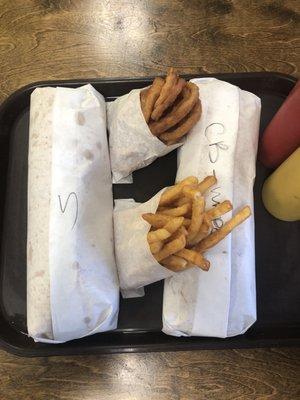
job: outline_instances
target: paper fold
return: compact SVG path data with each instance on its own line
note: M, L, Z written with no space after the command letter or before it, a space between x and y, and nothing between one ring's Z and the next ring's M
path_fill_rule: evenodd
M136 294L135 290L143 287L147 285L171 276L173 272L164 267L157 262L150 251L147 239L147 235L150 229L150 225L142 218L142 213L155 213L157 209L160 197L162 193L165 189L163 189L147 202L140 204L135 204L133 200L117 200L114 212L114 230L116 259L119 276L121 290L124 297L132 297Z

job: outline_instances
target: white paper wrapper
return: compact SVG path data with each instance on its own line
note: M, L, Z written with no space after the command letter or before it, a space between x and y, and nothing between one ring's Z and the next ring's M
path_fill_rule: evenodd
M136 170L145 167L151 163L157 158L165 155L180 146L183 142L167 146L151 133L147 124L143 116L140 104L140 93L141 89L136 89L110 103L107 103L108 124L111 165L114 183L127 182L126 177Z
M252 216L215 247L205 253L212 265L208 272L195 268L177 274L165 281L163 305L163 332L176 336L202 336L225 337L243 333L256 321L255 259L254 240L254 221ZM226 199L231 200L235 210L248 204L253 211L253 184L255 176L255 166L260 114L260 99L253 95L225 82L210 78L192 80L199 88L203 111L201 119L190 133L184 145L179 151L177 181L193 174L201 179L208 175L215 174L219 182L208 192L206 199L208 208ZM218 227L232 217L230 212L214 222Z
M163 189L151 199L145 203L140 204L131 199L127 200L117 200L114 212L114 230L116 259L120 283L120 286L123 297L136 297L141 296L143 292L135 290L173 275L174 273L159 264L155 259L150 251L147 239L147 235L150 229L150 225L140 216L144 213L155 213L157 209L160 197L162 193L165 189Z
M112 214L113 210L112 187L106 131L106 114L104 98L89 85L77 89L59 88L39 88L34 91L31 98L30 124L28 192L27 280L27 316L28 334L36 341L52 343L64 342L73 339L116 328L118 311L119 289L113 250L113 237Z

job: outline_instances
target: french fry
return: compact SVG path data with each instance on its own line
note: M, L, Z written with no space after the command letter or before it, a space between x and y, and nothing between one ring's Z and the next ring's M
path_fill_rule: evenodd
M227 236L233 229L239 225L244 221L251 215L251 211L249 206L246 206L240 210L233 218L228 221L219 229L215 231L208 236L199 243L195 248L196 251L203 252L214 246Z
M206 271L210 268L210 264L209 261L204 258L201 253L194 250L184 248L175 254L175 255L179 256L183 258L187 261L197 266Z
M177 238L170 242L165 244L161 251L157 252L159 253L154 254L155 259L159 262L164 259L175 253L176 253L184 248L186 244L186 240L185 235L181 234L179 238Z
M162 228L154 231L150 231L147 236L147 239L149 244L157 241L162 241L166 239L171 236L171 233L166 230L167 229Z
M190 176L177 183L182 187L184 187L186 185L191 185L198 184L198 178L194 176Z
M162 241L155 241L157 242L149 243L150 250L152 254L154 254L160 251L162 248L164 244L164 242Z
M211 220L209 216L205 213L204 214L203 221L198 233L196 235L193 239L189 241L189 245L192 246L193 246L197 244L209 234L211 229Z
M186 82L184 78L179 77L175 69L170 67L165 78L160 77L156 77L150 86L140 91L140 104L142 113L151 133L168 146L176 143L190 131L196 124L200 118L202 113L201 102L199 98L199 87L194 83L190 82Z
M226 200L221 203L218 204L214 207L209 210L206 211L206 213L212 220L218 218L228 212L232 210L232 207L233 209L231 202L228 200Z
M174 203L174 204L176 207L181 206L184 204L189 203L191 203L191 199L185 196L178 198ZM186 186L182 189L184 190Z
M159 119L159 121L149 122L149 128L154 136L158 136L176 125L192 110L195 105L199 100L199 89L197 85L191 82L187 82L186 86L182 89L182 98L177 105L173 107L171 111L166 115Z
M204 180L199 183L198 188L198 189L202 194L206 192L210 187L214 185L217 181L216 177L213 175L209 176L207 176Z
M157 100L154 106L154 109L151 115L151 119L157 122L166 109L172 105L175 101L178 96L181 92L186 84L186 81L182 78L178 78L177 74L175 74L175 80L172 81L168 87L170 76L169 78L169 71L166 79L165 84L162 88L160 96ZM165 91L166 95L163 95Z
M178 230L182 225L184 221L184 217L176 217L174 218L173 218L169 221L168 222L164 227L168 232L172 234Z
M169 204L176 200L176 199L180 197L182 190L182 189L185 185L196 184L198 183L198 179L194 176L190 176L175 185L170 187L163 192L160 198L159 205L160 206L164 206Z
M170 95L170 91L172 92L178 81L178 75L173 67L172 67L168 69L167 76L166 76L164 84L161 89L159 96L155 102L153 111L151 115L151 118L156 121L158 120L163 112L167 107L161 110L161 106L165 104L165 102L169 102L167 106L170 105L170 101L169 101ZM177 96L173 99L173 101L175 100ZM183 89L181 88L180 92ZM172 94L171 97L173 97Z
M174 272L177 272L182 271L190 267L191 267L186 260L180 257L175 255L172 255L162 260L160 263L165 267Z
M203 197L198 195L199 196L195 195L192 205L192 213L191 222L188 228L187 242L189 245L199 231L203 221L204 216L204 212L205 202Z
M190 199L190 201L194 199L195 196L197 196L201 195L201 193L199 189L198 190L198 185L185 185L182 190L182 194L186 197L184 198Z
M185 216L190 210L191 212L191 204L187 203L179 207L172 208L168 208L162 209L159 210L161 214L176 217L181 216Z
M181 226L178 230L173 233L170 237L165 240L165 243L169 242L180 237L182 235L187 236L188 232L184 226Z
M173 128L162 134L158 137L168 145L175 143L184 136L194 127L201 117L202 111L201 101L199 99L190 112L181 120L179 124L177 124L175 128Z
M164 191L160 197L159 206L164 206L169 204L175 200L180 196L182 189L182 188L179 184L172 186Z
M190 204L190 207L186 214L184 215L186 218L191 219L192 215L192 204Z
M203 257L202 254L194 250L185 248L176 253L177 256L179 256L183 258L190 263L197 266L206 271L209 270L210 266L210 262Z
M170 209L170 207L166 206L160 206L157 208L157 212L160 213L163 211Z
M142 218L149 223L152 227L157 228L162 228L173 218L169 216L157 213L156 214L150 213L144 213L146 214L142 214Z
M155 103L159 96L161 92L161 90L165 83L164 79L163 79L159 77L155 78L151 86L140 94L141 98L141 107L146 123L148 123Z
M190 225L191 221L189 218L184 218L183 226L188 227Z
M181 226L178 231L182 231L180 232L185 235L186 237L188 233L188 232L186 228L183 226Z
M191 176L164 191L162 196L156 213L146 213L142 215L143 219L148 222L151 226L147 236L150 250L154 257L160 264L173 271L178 272L194 266L197 266L205 271L209 270L210 264L208 260L204 258L203 253L218 243L236 227L251 215L250 206L246 206L242 209L220 229L212 233L211 232L213 220L232 210L232 206L231 202L227 200L220 203L210 209L205 211L205 202L203 194L210 187L217 182L215 176L208 176L199 183L197 177Z

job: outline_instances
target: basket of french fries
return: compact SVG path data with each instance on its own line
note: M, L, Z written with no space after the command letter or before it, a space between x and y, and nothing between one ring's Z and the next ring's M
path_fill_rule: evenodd
M108 128L109 132L111 164L114 181L118 182L127 177L134 171L148 165L157 158L165 155L181 145L184 137L195 125L200 119L202 110L198 86L179 77L173 68L169 68L166 78L157 77L150 86L144 89L136 89L108 104Z
M241 210L231 219L219 229L212 232L212 220L221 216L232 209L232 203L227 200L210 209L205 210L205 200L204 195L207 189L216 183L217 179L213 176L209 176L199 183L197 177L189 177L170 188L165 191L162 195L159 202L159 206L155 214L143 214L142 216L151 226L147 239L151 253L158 262L167 268L175 272L181 271L191 267L196 266L205 271L209 271L210 263L204 256L204 253L223 239L237 226L250 216L251 212L249 206L246 206Z
M237 226L247 219L251 215L250 206L245 206L239 211L218 230L213 230L212 221L217 218L232 210L232 205L230 201L226 200L211 209L205 209L205 192L218 182L215 176L208 176L199 182L198 177L191 176L164 190L148 202L142 205L115 212L115 228L117 264L119 272L121 290L136 289L154 282L170 275L169 271L176 273L193 267L200 268L204 271L208 271L211 263L205 257L205 253L223 239ZM154 207L155 212L141 212L145 209ZM144 243L137 248L138 242ZM129 235L125 234L127 228ZM144 228L142 233L140 226ZM143 223L142 218L147 224Z
M198 86L191 82L186 82L184 78L179 78L174 69L170 68L165 79L159 77L155 78L151 86L141 91L140 95L141 107L144 118L152 134L157 137L167 145L171 145L176 143L190 131L200 118L202 109L199 97L199 91Z

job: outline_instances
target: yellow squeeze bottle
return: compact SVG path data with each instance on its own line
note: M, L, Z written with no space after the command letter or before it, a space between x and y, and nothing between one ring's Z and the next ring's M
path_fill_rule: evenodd
M262 194L262 198L265 208L275 217L281 220L288 221L293 221L300 220L300 147L292 153L268 178L263 185Z

